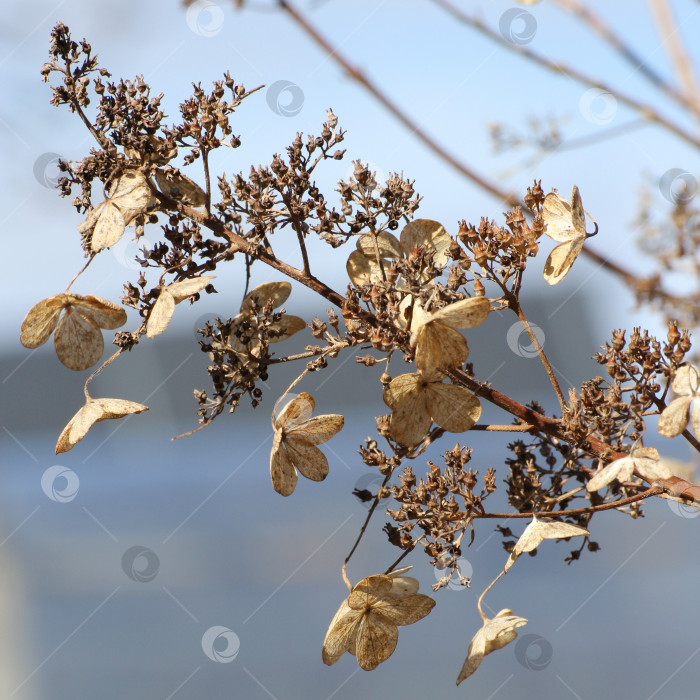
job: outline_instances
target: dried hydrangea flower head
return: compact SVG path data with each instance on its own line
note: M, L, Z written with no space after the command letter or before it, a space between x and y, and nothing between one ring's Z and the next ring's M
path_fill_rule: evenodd
M435 605L435 601L428 596L418 593L419 583L415 578L399 576L400 571L387 574L374 575L360 581L343 602L330 623L323 645L322 659L328 665L333 665L346 652L355 655L360 667L368 671L374 669L393 654L398 640L398 626L413 624L427 615Z
M440 368L445 369L461 367L469 355L467 340L458 330L475 327L484 321L490 310L489 300L483 297L474 297L452 303L432 313L425 313L420 306L415 304L411 328L412 332L410 342L416 353L415 357L416 365L420 371L429 374Z
M270 460L270 470L273 488L284 497L290 495L295 489L298 477L297 472L314 481L322 481L327 476L329 469L327 458L316 445L324 443L343 428L344 416L337 414L332 414L310 417L315 405L314 399L307 393L302 393L286 404L274 422L274 437Z
M382 279L381 269L377 257L385 261L407 257L417 247L434 253L433 263L439 268L443 268L449 260L449 248L452 240L439 222L427 219L416 219L405 226L398 240L392 233L382 232L376 235L366 234L359 237L356 244L357 250L350 254L346 267L348 275L355 286L359 288Z
M57 356L66 367L77 371L87 369L98 362L104 352L104 342L101 329L115 329L126 323L127 317L125 310L119 305L102 298L91 295L80 295L69 293L62 293L39 302L30 309L22 323L20 341L26 347L32 349L43 345L55 330L54 344Z
M383 395L384 402L392 409L390 428L390 436L400 444L408 446L418 445L426 435L433 421L448 432L463 432L472 428L481 414L481 406L477 397L463 387L443 382L444 375L438 372L404 374L392 380Z
M632 450L629 456L612 461L595 474L585 486L589 492L597 491L616 480L621 483L630 480L636 470L639 475L651 483L659 479L668 479L673 475L670 469L659 457L658 451L654 448L639 447Z
M544 233L559 243L551 252L545 264L544 271L544 279L551 285L558 284L567 274L583 247L586 237L597 234L597 225L594 233L586 234L585 215L578 187L574 186L572 191L570 204L556 192L551 192L545 197L542 208L542 217L544 225Z
M467 656L456 681L457 685L474 673L486 655L505 646L517 637L516 629L528 623L527 619L513 615L512 611L508 609L503 609L492 619L484 619L483 625L470 642Z
M662 412L658 424L658 432L665 437L674 437L682 433L686 428L689 418L696 436L700 437L700 375L694 366L686 364L678 368L672 381L671 388L678 397L671 402Z

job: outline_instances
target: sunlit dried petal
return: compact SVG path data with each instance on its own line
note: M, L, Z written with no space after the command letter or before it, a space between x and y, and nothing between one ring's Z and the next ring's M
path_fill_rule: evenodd
M60 315L65 307L67 295L60 294L38 302L32 307L25 317L22 323L20 341L26 347L32 349L40 346L46 342L57 326Z
M106 201L101 209L92 234L91 243L91 250L96 253L117 243L124 234L127 223L125 218L122 212L118 206L110 201Z
M285 430L286 434L291 438L300 439L313 445L321 444L327 441L343 428L344 418L341 414L325 414L307 420L297 427L293 427Z
M450 432L464 432L471 429L481 415L481 406L477 397L465 388L456 385L433 381L426 384L425 391L428 397L427 408L433 420L441 427Z
M172 295L176 303L179 303L203 290L215 276L204 276L181 281L170 284L167 288L168 292Z
M383 395L384 402L393 409L390 426L390 434L397 443L409 446L418 444L426 435L432 422L427 406L427 394L420 390L421 377L416 374L405 374L397 377L390 383Z
M295 489L298 478L297 471L293 465L291 458L287 452L282 441L283 437L282 431L276 431L270 458L270 471L273 488L279 493L284 496L289 496Z
M290 337L296 333L306 328L306 322L300 317L289 315L284 315L279 321L270 323L268 330L282 333L279 335L268 337L268 342L273 343L280 342Z
M205 192L194 182L189 178L183 174L171 173L168 178L163 170L158 169L155 174L155 178L159 188L165 194L172 197L181 199L186 204L196 207L204 206L206 199Z
M104 350L104 343L101 330L91 317L83 315L71 306L68 306L57 327L54 339L57 356L62 363L69 368L78 371L86 369L98 362Z
M296 397L287 403L280 412L275 423L278 428L282 428L289 430L307 420L311 415L315 407L315 402L312 396L306 392L302 392Z
M435 266L444 267L450 259L449 250L452 240L440 223L429 219L418 219L408 223L401 232L400 239L402 249L407 257L414 248L423 246L427 250L431 250L435 252L434 258Z
M322 658L325 665L332 665L347 651L349 651L352 643L354 648L354 642L357 632L357 626L362 615L362 611L354 610L349 607L347 600L344 600L330 623L323 645Z
M317 447L300 439L294 439L288 436L284 440L284 445L294 467L305 477L314 481L321 481L325 479L329 472L329 465L327 459L321 450Z
M254 300L261 309L267 302L272 301L272 307L276 308L282 305L290 295L291 291L291 284L288 282L268 282L257 286L246 295L241 304L240 311L243 313L249 313L253 311Z
M586 536L590 534L587 529L566 522L542 518L534 518L528 525L516 543L505 566L506 573L521 554L532 551L537 548L544 539L563 539L576 536Z
M151 311L147 325L147 337L152 338L161 333L168 327L173 315L175 305L181 302L204 289L214 277L206 276L181 281L173 283L162 290Z
M489 299L482 297L472 297L452 303L431 314L429 320L437 321L453 328L465 329L475 327L481 324L486 318L490 311L490 304Z
M671 383L672 390L680 396L692 396L698 394L698 390L700 382L700 377L697 370L694 366L686 364L678 368Z
M375 260L366 256L361 252L356 250L349 255L346 268L349 277L355 287L360 288L364 285L372 283L382 279L381 269Z
M438 368L447 369L461 367L468 357L469 351L467 340L460 332L438 322L431 322L421 326L418 331L413 333L411 339L416 348L415 360L417 368L425 373L431 373Z
M107 329L115 329L126 323L127 317L126 313L123 307L108 300L92 295L81 295L69 294L64 296L69 298L71 305L79 311L82 315L90 317L100 328Z
M574 186L571 197L571 203L567 202L557 192L552 192L545 197L542 208L542 216L545 234L561 243L550 254L545 264L544 277L547 282L552 285L557 284L565 277L582 248L586 238L585 221L585 216L578 188Z
M396 624L373 609L372 612L361 616L357 629L355 644L355 651L359 666L367 671L372 670L392 655L398 642L398 630Z
M645 448L641 447L632 451L629 456L611 462L593 476L586 485L587 491L592 492L600 489L616 480L620 482L628 481L633 475L635 469L644 478L651 482L661 478L670 478L672 473L668 466L659 459L658 452L653 448Z
M471 640L468 650L468 654L457 679L457 686L466 678L473 674L480 664L485 655L503 647L512 641L517 637L516 629L528 623L527 619L513 615L511 610L503 609L493 619L485 621L482 627Z
M357 240L356 247L358 251L371 260L376 261L376 257L375 240L379 253L379 257L385 260L395 258L401 259L402 255L402 247L398 239L393 235L386 232L381 232L376 237L371 234L367 234L360 236Z
M56 454L67 452L85 436L94 423L108 419L120 418L129 414L142 412L148 410L147 406L134 402L121 399L105 398L97 399L89 398L86 403L71 419L59 436L55 450Z

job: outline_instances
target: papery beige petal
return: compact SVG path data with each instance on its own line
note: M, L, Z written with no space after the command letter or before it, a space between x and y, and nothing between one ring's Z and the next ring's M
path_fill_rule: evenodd
M282 305L290 295L291 291L291 283L282 281L284 282L268 282L257 286L246 295L243 300L240 309L244 313L253 311L253 301L256 301L258 306L262 308L268 301L272 301L273 309Z
M691 421L696 437L700 437L700 398L696 398L692 403L690 414Z
M516 543L505 566L506 573L521 554L532 551L537 548L544 539L563 539L576 536L585 536L591 534L586 529L570 523L555 520L534 518L528 525Z
M347 599L348 605L354 609L363 610L378 599L383 598L389 595L393 584L393 580L390 576L383 574L377 574L363 579L355 585Z
M408 256L414 248L422 246L429 250L435 250L434 261L438 267L444 267L450 259L449 250L452 240L444 228L439 222L428 219L418 219L408 223L401 232L400 239L402 251Z
M407 625L415 623L430 613L435 604L435 600L423 594L413 594L397 597L393 596L377 601L372 608L373 613L376 610L389 619L396 625Z
M172 197L181 199L186 204L196 207L204 206L206 199L205 191L189 178L183 174L171 173L169 179L163 170L158 169L155 174L155 178L159 188L165 194Z
M98 206L90 210L86 220L77 225L77 229L81 234L85 235L93 231L101 214L106 202L101 202Z
M302 318L291 315L284 315L279 321L271 323L268 330L273 330L277 332L282 332L282 334L274 337L268 337L268 341L271 343L275 343L280 342L290 337L296 333L306 328L306 323Z
M399 240L393 235L386 232L382 232L375 237L371 234L364 234L357 239L356 247L358 251L371 260L376 261L375 239L379 252L379 256L383 259L402 258L402 250Z
M153 306L147 324L147 337L152 338L163 332L168 326L173 315L176 302L168 288L164 288Z
M692 398L688 397L681 397L674 400L664 409L659 418L658 425L658 431L660 435L671 438L681 434L687 425Z
M581 236L585 232L577 231L574 225L571 208L570 204L556 192L552 192L545 197L542 208L542 217L544 225L544 233L553 239L559 242L567 242L573 239Z
M297 472L292 463L292 459L287 452L282 441L283 435L282 431L276 431L273 442L270 459L270 471L273 488L283 496L289 496L295 489L298 478Z
M408 446L416 445L424 438L429 429L432 422L427 406L427 397L423 385L423 380L416 374L404 374L394 379L384 392L383 399L393 409L390 426L390 434L396 442Z
M330 623L323 645L322 657L325 664L332 665L349 649L357 631L357 627L360 618L364 611L352 610L345 599Z
M101 328L106 329L115 329L125 324L127 320L126 310L120 305L103 298L92 295L80 295L70 294L66 297L69 297L71 305L83 315L88 316Z
M694 366L686 364L678 368L671 383L672 390L679 396L690 396L697 393L700 380L697 369Z
M148 410L147 406L127 400L110 398L94 399L90 398L82 408L76 413L63 430L59 436L55 450L56 454L67 452L85 436L94 423L108 419L120 418L129 414L142 412Z
M674 475L671 469L662 461L658 459L637 458L636 455L633 459L635 467L639 475L650 482L660 479L667 479Z
M452 303L431 314L431 319L454 328L466 329L478 326L485 320L490 311L490 300L484 297L472 297Z
M43 300L34 305L29 311L22 322L20 340L25 347L32 349L40 346L46 342L57 326L60 315L66 305L68 296L64 294L59 294Z
M561 244L555 247L550 254L545 264L543 275L545 280L551 285L558 284L567 274L583 247L585 239L585 237L580 237Z
M571 196L571 219L574 230L580 235L585 235L585 215L578 187L574 185Z
M369 613L362 615L358 624L355 642L355 650L359 666L367 671L372 670L392 655L396 647L398 639L398 630L396 625L380 613L373 611Z
M102 209L92 234L91 245L91 250L96 253L117 243L124 234L127 222L124 215L118 206L111 201L107 201Z
M381 270L376 261L369 258L359 251L350 252L346 266L346 270L349 277L355 287L360 288L364 285L381 280L382 279Z
M528 623L527 619L512 615L511 610L503 609L493 619L485 621L483 626L476 634L470 643L467 657L457 679L457 686L466 678L473 674L480 664L484 656L507 645L517 637L516 629Z
M306 421L311 415L315 406L315 402L312 396L306 392L302 392L296 397L284 405L277 417L276 426L288 430Z
M395 576L395 572L390 572L389 576L393 578L392 587L390 593L391 596L397 596L412 595L418 592L419 588L419 584L418 580L412 577L400 576Z
M343 428L344 418L341 414L326 414L309 419L293 428L286 430L286 434L291 438L296 439L300 439L310 444L315 445L321 444L327 441Z
M447 369L461 367L470 353L466 339L460 332L436 321L423 325L416 333L412 334L411 340L415 339L415 360L417 368L424 374L428 374L439 368Z
M586 485L587 490L590 492L596 491L606 486L616 479L621 482L629 480L632 477L634 469L634 462L633 457L629 456L611 462L593 476Z
M321 481L325 479L329 471L329 465L326 457L322 451L316 446L298 439L285 438L284 445L293 464L302 475L307 478L314 481Z
M176 303L179 303L203 290L215 276L205 276L181 281L170 284L166 289L172 296Z
M86 369L97 363L101 357L104 349L104 343L101 331L95 322L89 317L83 315L70 306L68 306L57 327L54 338L56 352L60 361L69 368L78 371Z
M433 420L441 427L450 432L464 432L471 429L481 415L481 406L477 397L465 388L456 385L436 382L431 382L426 386L427 402L427 409Z

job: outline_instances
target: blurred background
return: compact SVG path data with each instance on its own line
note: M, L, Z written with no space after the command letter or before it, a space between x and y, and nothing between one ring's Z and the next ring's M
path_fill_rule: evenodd
M367 514L352 488L376 489L378 481L355 452L385 409L377 383L382 367L359 367L350 352L297 387L314 395L318 413L344 413L346 428L323 447L332 469L322 485L301 480L292 498L282 499L269 481L270 409L295 375L293 366L271 373L260 409L244 407L191 437L173 442L169 438L197 425L192 388L210 388L194 330L212 316L234 316L245 284L241 268L217 271L216 294L179 307L167 332L114 363L91 384L92 395L126 398L149 405L148 413L96 426L74 451L54 456L56 436L82 404L84 374L61 366L50 342L31 352L18 343L21 320L33 304L62 290L84 262L76 227L82 218L54 191L57 158L82 159L94 144L77 117L50 105L50 91L39 76L57 20L88 41L115 79L144 75L174 122L195 81L206 88L227 70L248 88L267 85L239 108L232 123L244 145L216 153L211 170L231 176L283 152L298 131L318 133L330 106L346 130L346 157L319 170L318 184L333 205L336 180L352 175L354 158L370 163L379 180L403 171L424 198L417 216L439 219L453 235L460 219L500 218L507 204L450 166L346 73L274 2L258 2L237 10L229 3L46 2L36 0L4 7L0 33L1 239L3 258L0 352L0 650L0 696L25 700L224 697L293 699L370 697L696 698L699 680L697 623L697 513L656 499L639 521L614 512L596 517L592 534L602 549L567 567L563 560L574 545L545 543L534 558L523 558L485 599L489 614L507 607L530 621L513 644L486 658L476 674L457 689L454 682L480 621L475 600L505 563L495 524L481 523L461 570L471 572L472 588L431 590L437 574L418 551L407 559L424 592L439 602L426 621L401 629L396 653L370 675L347 654L330 669L321 662L321 647L328 623L346 593L339 569ZM694 0L670 1L676 32L662 22L664 2L589 2L586 7L611 26L645 63L635 69L562 0L524 7L510 1L455 3L506 43L494 41L435 2L304 2L294 7L427 135L502 191L522 196L535 179L567 196L575 183L601 231L590 246L637 275L649 275L659 266L638 247L644 206L665 221L680 197L695 198L699 168L697 120L645 77L647 68L676 85L673 48L683 38L697 66L700 4ZM665 319L647 308L636 309L633 293L600 264L582 255L562 284L551 288L541 279L542 254L528 268L524 304L565 390L603 372L590 358L615 328L640 325L664 337ZM475 369L498 389L523 402L536 399L556 411L545 375L516 319L502 312L467 334ZM128 234L94 262L72 289L118 301L125 281L139 278ZM400 553L386 541L378 514L348 569L353 582L384 569ZM474 449L473 465L480 473L503 464L510 438L475 433L458 437ZM311 245L312 263L331 287L345 289L345 253ZM692 140L653 122L610 92L573 79L578 70L661 113ZM326 304L296 284L285 310L304 317L324 316ZM651 440L665 455L695 466L684 441ZM569 67L558 75L517 55L513 46ZM674 294L690 294L690 277L676 268L667 281ZM302 350L312 337L304 331L285 343L284 352ZM259 267L253 270L253 284L280 278ZM485 410L484 419L504 424L511 419L495 410ZM426 457L435 459L455 442L445 438ZM202 182L196 163L186 174ZM492 508L504 500L498 491L489 501Z

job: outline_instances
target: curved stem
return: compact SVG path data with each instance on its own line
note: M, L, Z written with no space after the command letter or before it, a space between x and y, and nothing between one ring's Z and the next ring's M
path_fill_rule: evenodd
M477 607L482 619L485 623L490 619L483 613L482 606L482 601L486 594L495 584L502 576L506 574L506 570L502 570L499 574L489 585L482 593L479 597Z
M64 293L68 293L70 288L77 278L84 272L94 259L97 253L92 253L89 258L87 262L75 275L71 280L66 288Z

